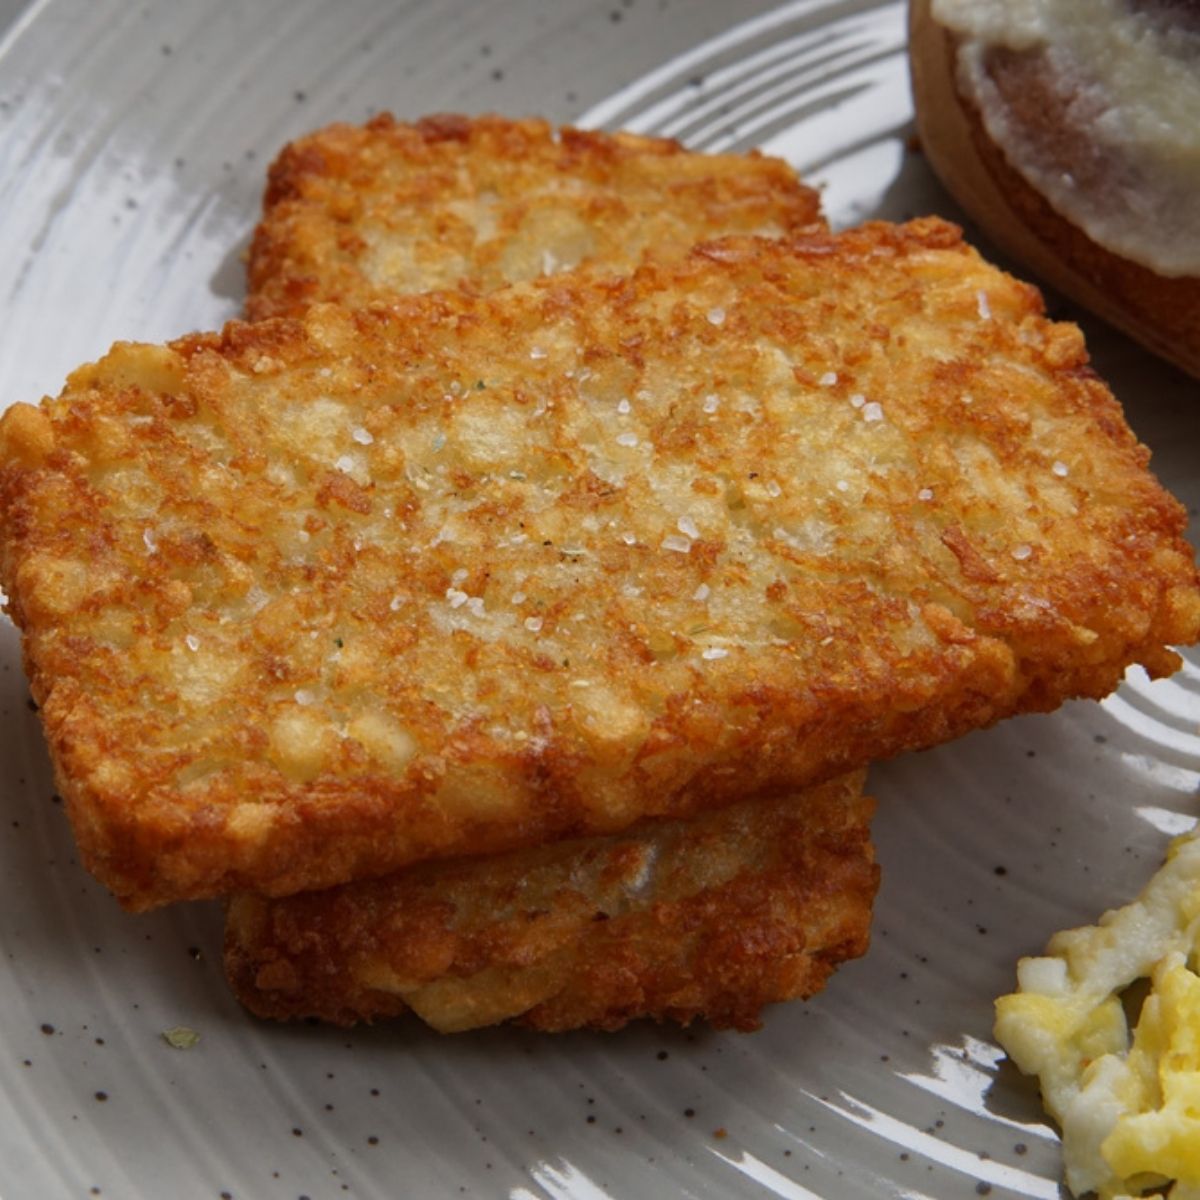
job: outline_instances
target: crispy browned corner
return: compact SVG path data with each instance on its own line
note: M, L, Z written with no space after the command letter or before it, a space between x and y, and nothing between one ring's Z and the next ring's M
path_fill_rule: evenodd
M545 120L441 115L405 125L384 114L363 127L340 124L310 134L287 146L270 169L263 214L249 253L247 312L251 319L298 314L315 301L335 301L354 308L401 293L461 287L480 292L587 264L614 274L627 273L646 256L680 257L699 241L727 234L786 235L820 222L819 199L783 161L759 155L711 155L687 152L675 140L551 127Z
M872 804L862 796L862 772L795 795L745 802L687 820L650 823L628 833L568 842L476 860L423 864L385 878L276 900L242 896L231 902L226 929L226 969L238 997L256 1014L277 1018L317 1017L343 1025L413 1012L440 1032L454 1032L509 1020L549 1032L585 1027L612 1030L638 1018L681 1021L706 1020L718 1028L754 1029L766 1004L814 994L839 963L865 952L878 875L868 834Z
M240 325L160 347L121 345L39 408L16 406L0 420L0 570L84 860L130 907L241 890L281 894L383 873L426 858L486 854L563 837L614 832L648 816L677 817L811 784L882 756L944 740L1009 714L1108 692L1133 660L1162 675L1178 663L1168 646L1200 635L1200 592L1181 507L1157 484L1112 395L1090 370L1078 329L1045 321L1037 293L984 263L947 224L932 220L775 242L731 238L621 280L557 277L482 298L443 292L358 312L318 305L302 321Z

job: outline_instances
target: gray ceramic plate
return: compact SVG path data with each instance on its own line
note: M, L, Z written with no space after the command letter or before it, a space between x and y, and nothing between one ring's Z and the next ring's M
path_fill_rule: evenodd
M1135 892L1157 863L1168 834L1191 823L1200 773L1200 665L1153 687L1135 678L1113 700L1019 721L874 770L883 872L873 949L812 1002L777 1008L754 1037L643 1027L612 1036L539 1037L503 1030L443 1039L409 1023L352 1033L259 1024L228 996L219 971L220 912L206 905L129 918L78 868L22 678L16 633L0 629L0 1185L4 1197L364 1197L723 1197L1057 1197L1057 1141L1040 1119L1035 1095L989 1041L993 996L1011 987L1015 958ZM699 148L766 146L826 185L826 205L836 222L952 209L911 147L902 4L798 0L782 7L683 0L416 2L388 0L132 3L104 0L46 0L29 8L0 47L0 394L5 402L59 390L65 373L120 338L159 339L234 316L242 291L239 254L254 223L264 167L286 138L335 118L491 109L675 134ZM1093 349L1165 480L1195 511L1200 499L1200 411L1195 388L1103 328L1089 329ZM183 1024L201 1034L194 1049L173 1050L161 1032Z

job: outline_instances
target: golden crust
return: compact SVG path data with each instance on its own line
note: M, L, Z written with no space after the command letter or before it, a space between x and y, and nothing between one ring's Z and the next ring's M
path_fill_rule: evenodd
M634 1019L706 1020L719 1028L754 1029L763 1005L816 993L839 963L866 951L877 874L868 832L872 804L861 795L862 775L856 772L797 796L741 803L687 820L651 823L625 834L557 844L478 860L423 864L387 878L276 900L239 896L230 905L226 931L226 970L237 996L257 1015L278 1018L316 1017L343 1025L413 1012L442 1033L512 1020L547 1032L579 1028L615 1029Z
M680 257L698 241L729 234L783 235L820 222L819 199L783 161L761 156L692 154L670 139L553 128L543 120L440 115L405 125L384 114L363 127L338 124L308 135L287 146L270 169L263 219L254 235L248 262L248 317L295 316L317 300L359 307L402 293L461 287L481 292L583 264L624 275L648 255Z
M912 0L910 7L910 55L916 113L923 151L946 188L997 245L1049 284L1127 333L1152 351L1200 379L1200 280L1193 276L1167 277L1099 246L1081 228L1059 215L1010 163L986 131L979 109L956 86L956 43L952 34L932 18L929 0ZM1032 129L1045 122L1050 143L1061 145L1071 136L1060 109L1063 101L1026 69L1014 73L1016 62L997 56L996 70L1013 72L1012 81L997 80L1014 105L1021 105L1022 122ZM1095 158L1095 148L1089 146L1082 158Z
M1044 321L1036 292L984 264L949 225L933 220L776 242L738 238L700 248L681 264L648 266L626 281L560 277L481 298L441 293L356 313L319 305L301 322L242 324L160 348L121 345L35 414L20 406L0 420L0 578L23 632L32 685L85 862L132 908L227 891L292 892L390 871L425 858L485 853L621 829L646 816L678 816L804 786L884 755L944 740L1012 713L1111 690L1131 660L1162 674L1177 662L1166 646L1200 636L1200 592L1180 506L1157 485L1110 392L1091 374L1078 330Z

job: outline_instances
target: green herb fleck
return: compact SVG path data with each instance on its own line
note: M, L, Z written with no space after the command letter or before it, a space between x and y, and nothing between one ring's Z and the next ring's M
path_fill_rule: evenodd
M200 1041L200 1035L194 1030L185 1026L178 1026L162 1032L162 1037L169 1045L178 1050L187 1050L192 1048Z
M481 379L475 383L475 390L485 390L486 386L485 382Z
M340 649L344 647L344 642L342 638L339 637L334 639L336 647Z

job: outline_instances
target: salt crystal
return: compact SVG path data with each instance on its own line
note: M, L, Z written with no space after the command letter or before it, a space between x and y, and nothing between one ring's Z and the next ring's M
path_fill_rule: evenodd
M1054 475L1060 478L1065 478L1069 473L1069 468L1067 464L1061 461L1055 461L1052 466L1051 470Z
M931 501L934 496L932 489L928 488L921 488L917 494L919 500L924 501Z
M837 384L839 378L836 372L830 371L825 373L820 377L819 384L823 387L831 387Z
M535 633L540 631L543 625L543 621L542 617L532 616L525 619L524 624L525 628L531 632Z
M694 601L702 602L707 600L711 594L709 586L702 582L697 588L693 594Z
M977 291L977 308L979 316L982 320L987 320L991 319L992 314L987 294L984 290Z
M200 644L199 639L194 635L189 633L184 639L188 649L194 652L198 651Z
M715 306L709 310L707 317L708 321L713 325L718 327L724 324L726 317L725 310L719 306Z
M1013 547L1011 552L1014 559L1018 561L1023 561L1029 558L1033 552L1032 547L1028 544L1023 543Z
M617 405L617 412L623 415L629 414L631 410L631 405L628 398L622 398Z
M710 414L717 412L720 402L720 398L714 394L710 394L706 396L703 407L704 412Z
M862 408L866 401L865 396L860 393L856 393L850 396L850 404L856 408Z
M455 609L460 607L466 603L469 599L468 594L456 588L451 587L447 589L445 596L451 608Z
M617 436L616 440L617 444L628 447L635 447L638 443L638 439L636 434L631 432L626 432Z
M662 542L662 548L668 550L680 553L689 553L692 545L691 539L676 534L672 534L665 537Z
M884 419L882 407L878 402L871 401L863 406L862 413L865 422L878 422Z
M701 657L706 660L715 660L727 657L729 653L727 649L719 647L710 647L702 651Z
M688 515L679 518L677 522L677 528L691 539L696 539L700 537L700 532L694 520Z
M371 433L363 427L357 427L352 431L351 436L356 443L363 445L369 445L373 443L374 439Z

